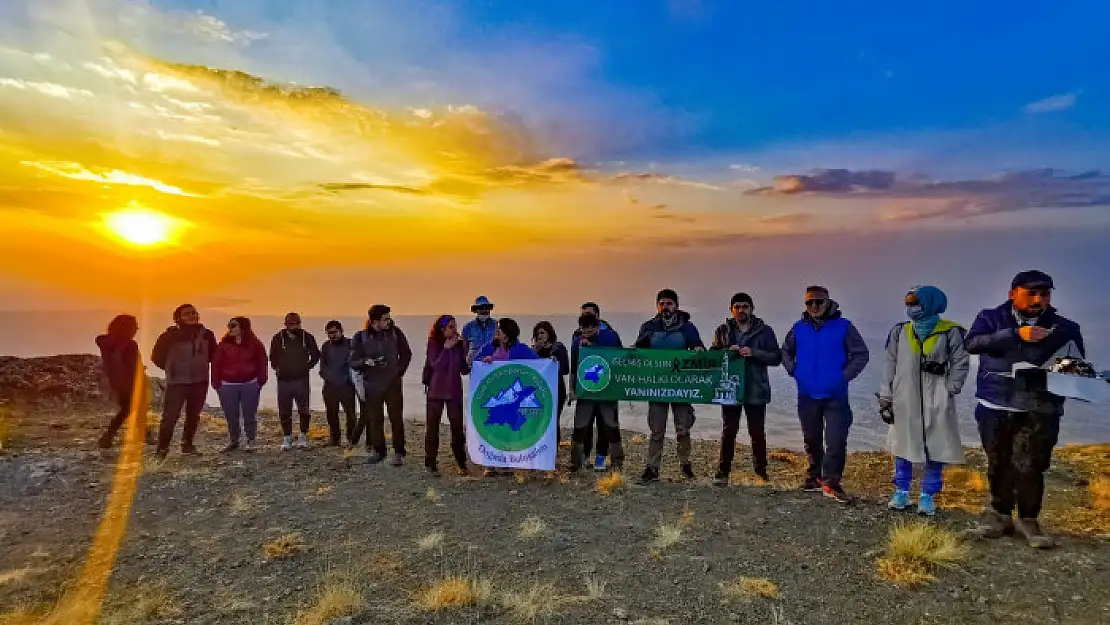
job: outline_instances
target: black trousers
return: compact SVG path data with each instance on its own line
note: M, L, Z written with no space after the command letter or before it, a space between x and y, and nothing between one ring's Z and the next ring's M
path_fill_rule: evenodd
M594 402L594 407L591 415L589 424L584 431L583 448L586 454L594 445L594 425L596 424L597 435L596 440L596 456L605 457L609 455L609 445L613 436L620 436L619 431L615 433L609 432L605 421L602 417L598 403Z
M721 438L721 444L719 464L719 473L726 475L731 472L735 451L736 441L742 417L746 414L749 435L751 442L754 470L758 473L766 470L767 464L767 447L765 429L766 405L746 404L742 405L722 405L723 428Z
M308 376L301 378L277 381L277 398L279 418L284 436L291 436L293 432L292 413L295 402L298 411L300 431L303 435L309 432L311 416L310 407L310 382Z
M165 392L164 404L159 431L157 450L161 452L167 451L172 440L175 429L183 408L185 412L185 421L182 442L183 447L192 446L207 393L208 382L192 384L178 384L168 385Z
M466 451L464 413L462 399L452 400L433 399L429 398L427 402L425 448L425 466L429 468L436 468L440 439L440 426L444 410L446 410L450 428L451 448L457 467L466 468Z
M364 428L367 432L366 446L368 450L377 452L383 456L387 451L384 433L384 423L387 411L391 427L393 449L396 454L405 456L405 439L403 415L403 390L399 377L383 391L367 389L366 399L362 404L362 416L351 440L358 440Z
M106 430L102 436L103 441L111 442L126 420L131 411L132 389L116 390L115 392L119 409L110 421Z
M1016 507L1020 518L1030 519L1037 518L1041 510L1044 491L1044 474L1050 466L1053 449L1058 440L1061 415L1027 412L1010 412L991 409L981 405L976 406L975 416L988 463L987 475L991 493L991 508L1005 516L1010 516Z
M341 429L339 417L339 412L341 407L345 415L346 425L345 430L348 442L354 444L354 432L358 422L358 414L356 410L356 395L355 388L349 384L338 386L325 383L322 392L328 426L332 444L338 444L341 439Z

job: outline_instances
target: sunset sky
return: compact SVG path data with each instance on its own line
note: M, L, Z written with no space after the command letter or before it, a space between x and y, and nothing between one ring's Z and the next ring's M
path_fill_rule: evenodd
M1001 11L981 3L932 2L909 9L881 1L850 3L704 1L512 2L177 0L5 0L0 7L0 309L127 309L141 299L160 307L184 301L237 313L351 314L378 300L415 315L464 309L479 292L494 298L502 311L541 312L572 309L588 298L615 310L650 310L658 287L676 287L692 307L713 307L740 288L795 305L804 284L828 283L841 298L900 298L906 287L932 281L983 306L1001 301L1013 273L1036 265L1052 272L1069 300L1110 276L1110 170L1110 38L1105 36L1110 10L1102 2L1016 3ZM122 241L112 219L123 210L170 218L167 243L141 247Z

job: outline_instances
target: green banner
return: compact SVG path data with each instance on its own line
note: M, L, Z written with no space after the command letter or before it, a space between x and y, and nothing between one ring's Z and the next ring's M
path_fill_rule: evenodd
M744 359L733 352L610 348L597 348L587 347L580 350L578 369L575 373L575 392L579 399L605 401L631 401L669 403L727 404L734 405L743 397L744 379Z

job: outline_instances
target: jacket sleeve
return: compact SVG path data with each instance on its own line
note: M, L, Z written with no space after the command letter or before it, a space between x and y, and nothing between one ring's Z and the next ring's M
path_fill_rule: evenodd
M576 334L572 339L569 354L569 363L570 371L577 371L580 354L580 337Z
M409 343L406 336L399 328L395 328L396 335L398 339L399 365L400 369L399 377L404 376L410 366L413 354Z
M728 348L728 328L727 324L722 324L716 328L710 349L715 350L723 350Z
M564 376L570 374L570 366L568 352L565 345L559 344L558 348L555 350L554 354L559 364L559 375Z
M948 390L953 395L960 394L968 378L970 366L970 357L965 347L964 330L958 327L949 330L949 355Z
M427 345L425 362L423 367L421 379L424 386L430 385L434 371L441 359L447 351L441 348L436 342L429 340Z
M257 368L259 374L257 379L259 386L264 386L268 380L268 361L266 349L264 345L260 340L256 340L255 345L255 359Z
M225 357L225 350L220 349L219 345L213 355L211 365L211 384L214 389L219 389L221 385L223 374L223 361Z
M894 382L897 372L898 350L904 326L903 324L898 324L891 329L886 340L884 352L884 359L878 393L881 398L888 399L893 397L893 390Z
M362 330L354 335L352 339L348 358L348 362L352 369L362 372L367 368L365 363L366 357L363 345L362 336Z
M704 343L696 326L691 323L686 323L684 328L686 335L687 349L701 348L705 347Z
M638 335L634 343L634 347L639 348L650 348L650 341L652 333L650 327L650 322L645 322L641 327Z
M1020 341L1017 328L1007 328L997 329L991 319L991 311L982 311L977 316L965 338L965 349L970 354L995 354L1002 353L1019 345Z
M140 384L145 382L145 376L141 371L141 362L138 345L135 341L130 341L126 346L123 358L126 371L131 377L126 382L128 388L133 388L136 383L136 378L138 378Z
M862 373L866 366L869 360L869 350L858 330L853 324L850 323L845 338L845 343L848 356L848 361L844 370L844 376L847 381L852 381Z
M464 341L458 344L456 348L460 362L460 373L463 375L468 375L471 371L471 366L467 361L468 350Z
M321 353L314 335L307 333L307 346L309 353L308 369L310 370L319 363L321 357Z
M205 339L208 344L209 363L213 359L218 346L218 342L214 334L211 330L207 329L205 331Z
M165 370L166 368L170 342L168 335L164 332L157 339L152 351L151 362L160 369Z
M281 356L281 351L282 351L280 339L280 333L273 335L271 340L269 352L269 361L272 368L277 371Z
M766 326L764 332L765 336L760 343L760 348L752 348L752 359L762 365L770 367L776 367L783 363L782 351L778 347L777 337L769 326ZM762 349L767 346L770 349Z
M788 332L784 340L781 350L781 356L782 363L789 376L794 377L796 365L796 342L793 326Z

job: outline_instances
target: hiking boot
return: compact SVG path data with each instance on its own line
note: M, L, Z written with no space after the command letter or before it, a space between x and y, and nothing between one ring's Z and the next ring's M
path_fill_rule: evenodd
M1007 535L1013 534L1015 527L1013 520L1010 515L1004 515L992 509L988 509L983 512L980 522L975 531L980 537L990 539L997 539Z
M918 508L917 510L918 514L931 517L936 515L937 509L933 495L922 493L919 497Z
M1016 532L1025 538L1030 547L1038 549L1049 549L1056 546L1055 540L1050 536L1043 533L1036 518L1030 519L1018 519L1014 525Z
M718 471L713 478L712 483L715 486L727 486L729 482L729 477L728 473Z
M195 445L191 443L183 444L181 448L181 453L187 455L192 455L197 456L202 455L201 453Z
M911 503L909 491L899 490L895 490L888 504L888 509L900 511L907 509Z
M847 493L838 482L829 481L824 483L823 490L825 496L841 504L853 504L854 498Z
M651 467L646 467L640 479L641 484L648 484L661 481L658 470Z
M98 440L98 447L104 450L112 448L112 437L109 433L104 433Z
M595 458L595 462L593 468L595 472L604 472L606 469L606 457L598 454Z
M366 462L372 465L380 463L385 459L384 455L376 451L371 451L368 455Z
M305 450L309 448L308 438L306 433L301 433L298 438L297 447L301 450Z
M759 467L754 469L755 475L764 481L770 481L768 473L766 469L767 468Z
M394 467L399 467L403 466L404 462L404 455L395 453L392 458L390 465Z
M292 448L292 436L284 436L281 448L282 451L290 451Z
M239 443L230 443L221 450L221 453L229 453L239 449Z
M820 480L814 477L807 477L801 486L801 490L807 492L822 492L822 485Z
M695 481L695 475L691 463L683 463L681 466L681 473L684 479L690 481Z

